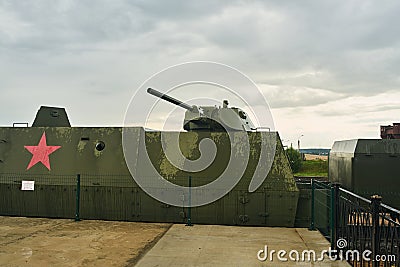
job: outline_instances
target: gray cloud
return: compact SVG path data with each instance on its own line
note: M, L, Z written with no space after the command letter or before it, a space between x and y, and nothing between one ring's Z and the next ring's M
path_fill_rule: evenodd
M329 101L339 100L347 97L347 95L340 93L336 93L331 91L314 88L301 87L281 86L277 86L261 85L260 87L263 93L266 97L270 104L271 108L297 108L305 106L314 106L331 102Z

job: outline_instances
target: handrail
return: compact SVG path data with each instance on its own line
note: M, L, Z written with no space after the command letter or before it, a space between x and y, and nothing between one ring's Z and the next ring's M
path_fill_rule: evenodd
M369 204L371 204L371 200L365 198L354 193L343 188L340 188L340 190L352 196L368 203Z

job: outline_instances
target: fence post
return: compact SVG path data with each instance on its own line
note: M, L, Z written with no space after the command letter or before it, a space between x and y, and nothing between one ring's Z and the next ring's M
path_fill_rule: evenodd
M311 221L310 225L309 230L315 230L315 183L314 179L311 179L311 212Z
M378 255L380 251L380 234L379 217L380 207L382 199L382 197L378 195L375 195L371 196L371 203L372 223L372 251L373 259L376 259L376 255ZM373 266L379 266L379 261L373 261Z
M189 196L188 203L189 201L188 212L188 217L186 226L192 226L191 219L191 185L192 179L191 179L192 177L190 176L188 177L189 181L189 191L188 198Z
M76 204L75 217L75 221L80 221L80 174L77 174L77 178L76 191Z
M338 227L339 203L339 194L340 184L338 183L332 183L331 186L331 196L330 201L331 199L330 208L330 220L331 248L332 250L336 250L337 246L337 231Z

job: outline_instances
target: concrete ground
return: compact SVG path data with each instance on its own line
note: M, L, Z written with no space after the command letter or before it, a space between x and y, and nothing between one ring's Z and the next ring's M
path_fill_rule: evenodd
M280 262L276 253L272 254L273 262L269 258L264 261L258 260L257 253L261 258L265 256L264 250L266 245L269 257L272 250L278 251L282 249L286 251L295 250L301 254L304 250L315 250L318 258L322 249L328 249L329 245L319 232L305 229L289 228L248 227L207 225L195 225L191 227L180 224L175 225L156 223L119 222L109 221L97 221L85 220L77 223L72 220L37 218L0 217L0 266L12 267L17 266L297 266L350 266L340 261L332 262L326 257L321 261L310 262L296 261Z
M301 228L285 228L249 227L206 225L197 225L190 227L183 225L173 225L169 230L145 256L139 260L136 266L142 267L153 266L322 266L326 267L331 266L350 266L346 261L331 261L326 255L323 261L318 261L322 250L329 248L329 244L323 236L317 231L311 231ZM288 253L292 250L296 250L299 254L299 261L290 260L288 254L285 255L281 258L287 258L289 261L280 261L276 253L272 253L272 262L269 257L264 262L259 260L257 254L261 259L265 256L264 252L258 253L261 249L265 251L265 246L267 246L268 256L272 250L278 251L283 249ZM314 250L316 253L316 261L301 261L301 255L304 250ZM292 258L296 258L295 252L292 252Z
M0 217L0 266L12 267L17 266L128 266L134 266L139 257L151 247L169 228L171 224L103 221L87 220L76 222L72 220L61 219L7 217Z

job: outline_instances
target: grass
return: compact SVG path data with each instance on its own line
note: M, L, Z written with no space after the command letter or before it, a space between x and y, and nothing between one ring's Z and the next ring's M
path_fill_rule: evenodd
M328 161L318 160L310 160L306 161L303 161L300 169L299 172L293 174L296 176L308 176L327 177L328 175Z

